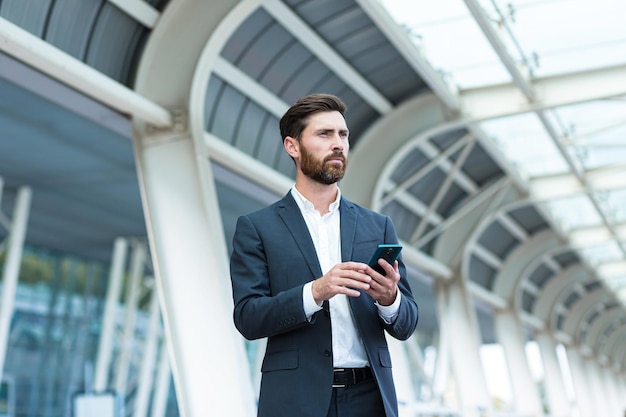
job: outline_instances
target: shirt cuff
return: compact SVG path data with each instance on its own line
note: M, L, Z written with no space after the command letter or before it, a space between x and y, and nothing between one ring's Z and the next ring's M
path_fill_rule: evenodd
M312 292L312 286L313 282L311 281L304 285L303 290L303 305L304 311L306 316L309 321L314 313L322 309L322 306L318 305L315 301Z
M375 302L376 308L377 306L379 316L388 324L390 324L394 322L398 315L399 308L401 300L401 293L398 289L397 293L396 298L392 304L388 306L381 305L377 302Z

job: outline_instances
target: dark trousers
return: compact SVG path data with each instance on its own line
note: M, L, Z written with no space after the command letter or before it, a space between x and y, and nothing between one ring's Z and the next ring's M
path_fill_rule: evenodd
M385 412L381 396L376 382L373 378L354 385L347 386L342 388L333 388L332 395L327 417L385 417Z

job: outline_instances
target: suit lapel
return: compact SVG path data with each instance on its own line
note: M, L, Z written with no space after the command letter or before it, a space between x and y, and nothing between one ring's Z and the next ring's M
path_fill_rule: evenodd
M347 200L342 197L340 203L340 224L341 246L341 258L343 262L352 260L352 253L353 243L355 239L356 231L357 215L353 203Z
M357 211L353 203L343 198L341 198L340 209L341 217L340 222L341 226L341 243L342 261L344 262L352 260L352 249L353 249L357 231L357 224L358 216ZM363 303L368 303L368 297L364 297L363 290L360 297L348 297L349 305L353 312L362 308ZM354 318L360 331L362 331L359 316L360 315L352 313Z
M322 273L315 248L307 227L299 208L290 192L280 201L278 208L278 214L290 232L293 238L300 250L314 277L320 277ZM340 203L340 222L341 256L343 262L352 260L352 250L357 230L357 214L353 204L342 197Z
M278 208L278 214L290 232L293 238L300 250L312 274L316 278L322 275L321 267L318 260L314 244L310 236L306 223L298 206L290 192L280 201Z

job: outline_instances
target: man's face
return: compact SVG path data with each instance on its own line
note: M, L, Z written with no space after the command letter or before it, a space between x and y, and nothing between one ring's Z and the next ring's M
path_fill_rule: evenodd
M347 167L347 156L349 147L348 132L344 117L337 111L316 113L310 116L306 127L303 131L300 140L300 167L304 175L318 182L327 185L335 183L342 179Z

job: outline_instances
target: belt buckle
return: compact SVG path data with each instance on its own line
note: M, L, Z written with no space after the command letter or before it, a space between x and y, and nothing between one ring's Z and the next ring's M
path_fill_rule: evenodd
M333 388L344 388L348 385L344 384L334 384L333 382L332 387ZM333 368L333 373L337 372L341 372L346 370L343 368L335 368L334 370Z

